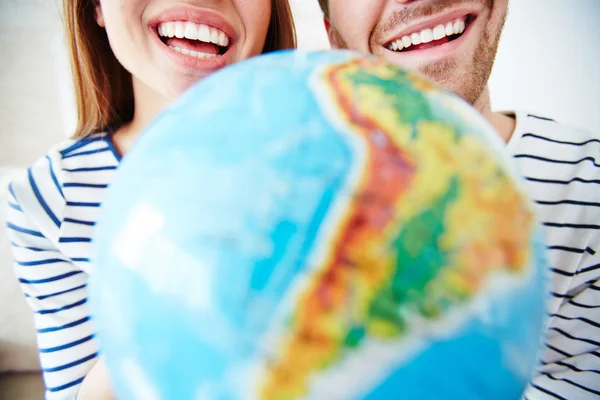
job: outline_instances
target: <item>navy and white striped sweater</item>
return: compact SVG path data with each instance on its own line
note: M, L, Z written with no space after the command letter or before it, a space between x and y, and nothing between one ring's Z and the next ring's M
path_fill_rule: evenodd
M10 184L8 225L15 261L15 270L28 301L35 314L38 337L39 352L49 399L75 399L81 382L93 365L99 352L88 308L86 285L90 271L91 238L106 189L111 182L120 160L107 134L98 134L86 139L61 143ZM600 254L600 181L600 141L588 133L541 118L525 114L517 114L517 127L508 145L526 182L526 189L536 204L547 233L552 280L552 290L548 319L549 329L541 355L541 365L525 395L529 399L585 399L600 395Z

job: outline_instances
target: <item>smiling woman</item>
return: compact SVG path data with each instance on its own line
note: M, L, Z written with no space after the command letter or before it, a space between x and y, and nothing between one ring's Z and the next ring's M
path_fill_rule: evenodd
M95 224L104 196L123 155L150 121L173 99L200 79L223 67L266 52L295 47L295 32L288 0L185 0L64 0L65 19L70 48L78 117L78 125L74 139L59 143L27 170L17 175L9 187L9 209L7 223L18 281L35 316L40 360L49 399L111 398L110 386L101 361L87 302L87 275L93 269L91 244Z
M237 17L226 16L214 10L199 9L191 6L182 7L172 1L133 1L126 3L132 13L137 12L136 24L129 24L125 36L129 36L133 26L139 26L135 37L139 40L149 31L155 34L137 45L148 52L157 51L148 49L157 37L164 45L171 41L171 51L164 52L162 77L154 75L155 80L165 83L160 91L168 93L172 97L203 76L203 68L213 69L238 59L265 52L296 47L295 29L290 8L287 0L262 0L257 2L239 1L229 1L228 13ZM122 42L118 37L112 41L117 49L114 54L109 41L111 29L111 7L119 1L107 0L101 2L78 0L64 0L65 19L73 69L78 120L74 137L84 137L94 132L110 129L116 129L134 118L134 101L132 71L143 70L142 76L151 75L148 65L156 66L161 62L156 54L143 65L139 66L129 59L137 58L139 64L143 64L139 58L140 51L130 47L121 52ZM219 33L217 53L222 56L245 41L246 47L231 55L231 60L224 59L213 63L187 63L187 67L195 68L196 72L183 71L185 82L177 84L177 88L168 87L170 79L164 79L164 73L172 77L173 61L183 63L186 67L186 59L193 57L200 59L212 58L209 45L194 49L200 42L213 43L218 29ZM243 18L253 22L243 26L241 15L246 15L247 4L256 4L250 8L253 14ZM185 44L175 39L192 39L196 42ZM261 26L261 32L254 32L254 25ZM105 30L105 14L107 10L108 26ZM237 20L235 30L229 19ZM119 28L115 25L115 36L119 33ZM147 8L142 7L144 3L149 3ZM182 54L189 57L178 57Z

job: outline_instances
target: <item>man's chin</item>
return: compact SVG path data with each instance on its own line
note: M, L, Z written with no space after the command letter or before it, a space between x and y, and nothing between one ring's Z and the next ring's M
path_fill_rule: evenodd
M468 79L469 74L465 73L470 69L466 66L461 66L456 59L450 58L439 60L435 62L422 64L416 64L399 60L398 57L390 57L389 55L381 54L379 56L388 62L406 70L420 74L445 89L452 92L462 98L468 103L473 104L477 101L482 91L481 84L475 84L480 82L475 82L471 85L465 85Z
M434 63L423 64L415 68L415 70L438 84L450 90L455 90L453 83L457 81L457 76L461 75L459 71L459 66L456 60L452 58L453 59L444 59Z
M406 70L420 74L442 86L452 90L452 82L458 71L457 70L458 64L455 59L448 59L440 60L434 63L422 63L412 62L409 60L403 59L388 51L376 55L385 61Z
M409 71L422 73L423 66L421 63L413 62L409 60L403 59L392 53L388 51L379 54L375 54L380 58L389 63L397 66L403 69L409 70Z

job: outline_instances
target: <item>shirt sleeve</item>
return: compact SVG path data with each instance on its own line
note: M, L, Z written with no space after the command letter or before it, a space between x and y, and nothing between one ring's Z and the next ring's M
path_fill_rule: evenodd
M98 355L98 349L87 303L87 274L77 266L77 261L60 252L60 230L65 202L59 178L55 172L58 157L48 156L35 164L9 185L7 223L8 235L11 241L15 272L21 288L34 315L41 366L47 391L46 398L51 400L60 399L75 399L81 383L94 364Z
M525 398L531 400L544 399L566 399L570 400L600 398L600 258L596 253L600 248L600 241L597 234L596 239L588 248L590 257L584 257L575 275L571 279L570 289L563 299L558 310L550 315L549 325L540 356L540 365L525 394Z

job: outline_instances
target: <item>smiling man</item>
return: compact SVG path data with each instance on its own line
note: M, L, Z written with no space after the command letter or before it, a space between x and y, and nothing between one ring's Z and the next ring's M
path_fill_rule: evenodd
M600 160L596 160L600 142L589 133L543 118L522 112L500 113L492 111L488 89L488 83L508 9L508 0L318 0L325 15L325 25L333 48L346 48L376 55L391 63L422 73L456 93L476 108L496 129L511 151L524 178L529 196L536 202L538 214L546 230L552 281L552 295L549 303L548 330L540 356L540 365L524 397L530 399L588 399L600 395L600 286Z

